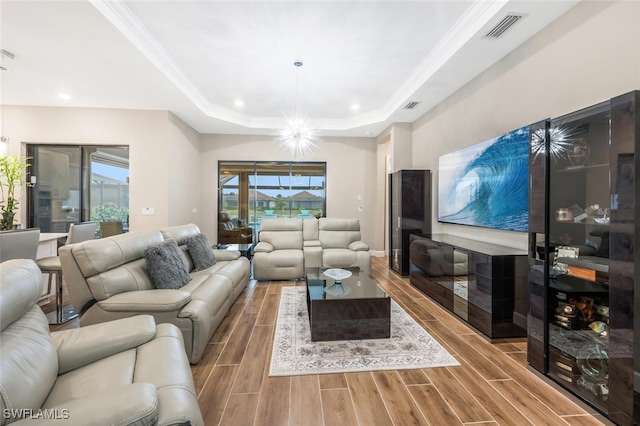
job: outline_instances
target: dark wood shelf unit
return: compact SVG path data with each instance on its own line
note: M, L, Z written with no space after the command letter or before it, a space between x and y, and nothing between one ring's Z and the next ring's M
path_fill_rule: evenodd
M411 256L410 279L411 284L480 331L491 339L526 337L526 316L528 311L527 272L527 255L526 251L448 235L436 234L431 236L423 235L413 235L410 250Z
M636 231L640 210L635 203L638 192L638 171L640 162L635 154L640 144L640 91L633 91L581 110L533 125L530 132L529 275L530 309L528 319L528 361L531 366L589 404L618 425L640 425L640 315L634 317L634 312L640 312L640 296L635 296L640 258L633 250L640 242ZM570 247L576 254L553 259L558 246Z
M389 175L389 269L403 276L409 275L409 252L410 234L431 234L432 213L431 202L432 195L431 170L399 170Z

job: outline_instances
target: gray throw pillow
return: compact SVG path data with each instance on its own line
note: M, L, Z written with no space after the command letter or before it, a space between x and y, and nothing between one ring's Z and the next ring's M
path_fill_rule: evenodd
M173 240L167 240L157 245L149 247L145 250L144 254L146 261L146 267L154 286L158 289L179 289L188 283L191 279L177 243Z
M215 255L212 247L206 235L201 233L187 240L187 248L192 260L194 264L194 271L198 271L206 269L212 266L216 263Z

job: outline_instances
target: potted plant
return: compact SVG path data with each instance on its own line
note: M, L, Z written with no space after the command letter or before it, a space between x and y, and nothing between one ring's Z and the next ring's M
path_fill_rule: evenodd
M30 165L26 163L26 158L22 158L14 155L2 155L0 158L0 191L2 194L2 200L0 203L0 230L10 230L13 226L14 218L18 203L18 199L22 194L22 187L25 183L27 169Z

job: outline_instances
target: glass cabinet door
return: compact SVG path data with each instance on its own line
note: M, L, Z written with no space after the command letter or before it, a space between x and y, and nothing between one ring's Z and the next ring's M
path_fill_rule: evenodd
M548 239L549 262L547 297L548 339L548 374L561 384L606 412L609 391L609 225L611 212L610 179L610 111L608 102L551 121L548 136L549 162Z
M635 291L639 281L636 266L640 258L634 251L638 244L637 228L638 208L636 203L639 164L636 152L640 144L640 91L631 91L604 102L530 127L529 271L528 364L594 407L617 425L640 424L640 314L640 300Z

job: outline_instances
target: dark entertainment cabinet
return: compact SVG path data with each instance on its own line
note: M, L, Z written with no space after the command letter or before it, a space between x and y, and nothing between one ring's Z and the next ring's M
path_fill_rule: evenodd
M528 321L528 362L533 367L591 405L618 425L640 424L640 339L636 336L640 331L640 316L634 317L634 311L640 312L640 297L634 297L640 269L634 268L639 260L633 248L638 245L637 221L640 208L634 204L639 188L637 174L639 163L635 153L640 143L640 91L634 91L594 106L531 126L530 134L529 268L530 310Z
M527 258L526 251L448 235L436 234L429 236L412 235L410 246L410 280L411 284L449 310L492 339L522 337L526 336L526 321L528 309Z
M431 234L431 172L427 170L400 170L389 174L389 245L389 268L400 275L409 275L409 243L411 234Z

